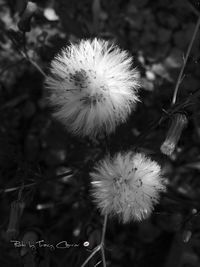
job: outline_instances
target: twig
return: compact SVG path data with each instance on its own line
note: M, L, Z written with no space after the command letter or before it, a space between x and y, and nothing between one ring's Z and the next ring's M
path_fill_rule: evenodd
M44 78L47 78L47 76L37 63L34 61L27 55L22 51L20 49L20 54L28 61L44 76Z
M198 16L200 15L200 12L188 1L186 1L187 4L190 9L191 7L191 9L194 13L195 14Z
M96 247L90 255L84 262L81 266L82 267L86 266L87 263L93 258L96 253L100 250L101 252L103 267L106 267L105 250L104 252L105 235L106 233L107 223L108 215L106 214L104 218L103 228L102 231L101 240L100 244Z
M193 33L192 37L187 50L186 55L183 61L183 64L178 77L174 91L172 102L172 104L173 106L176 102L178 90L181 83L183 79L182 80L183 76L183 73L187 62L192 48L194 42L198 31L198 29L200 25L200 15L199 17L196 24L195 29Z
M17 187L8 188L4 189L1 193L3 192L4 193L8 193L19 190L21 186L17 186ZM23 188L28 188L36 185L38 183L33 182L35 183L31 183L26 185L25 184Z
M92 259L94 255L101 249L101 245L99 245L99 247L98 245L90 255L84 262L81 266L82 267L86 266L86 264L90 261L91 257Z
M13 39L9 34L6 34L11 41L13 43L17 50L22 56L22 57L32 64L46 79L47 76L37 63L29 57L29 56L26 52L26 45L25 47L25 51L23 51L18 47L17 47L16 43Z
M94 267L96 267L103 261L98 261L100 262L96 263Z
M40 179L40 180L27 184L24 185L24 188L28 188L30 187L37 186L41 185L41 184L49 181L50 182L56 180L58 180L62 178L67 176L68 174L68 178L69 177L76 174L76 170L75 172L66 171L68 172L65 172L61 174L54 176L56 177L52 176L48 177L39 176L41 175L35 173L34 175L38 178ZM3 189L0 191L0 195L2 193L8 193L19 190L21 187L21 185L19 186L8 188Z

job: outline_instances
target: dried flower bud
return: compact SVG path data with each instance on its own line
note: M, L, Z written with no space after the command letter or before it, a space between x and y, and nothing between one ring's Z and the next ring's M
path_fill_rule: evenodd
M188 243L190 240L192 236L192 234L191 230L184 230L182 235L182 239L184 243Z
M30 25L32 17L33 17L36 12L38 8L36 4L34 3L29 1L27 4L27 5L24 11L18 24L18 28L23 32L29 32L31 30L31 26Z
M180 138L181 134L183 130L186 126L188 121L186 115L178 113L173 116L170 128L169 129L165 140L161 146L161 148L160 149L163 154L170 156L174 151Z
M8 227L7 230L7 236L8 240L10 240L17 237L19 233L19 220L21 216L25 205L24 206L24 202L18 201L13 201L11 204L10 214Z
M37 232L33 230L30 230L26 232L25 233L22 239L22 242L27 245L31 244L33 245L32 250L34 249L34 246L39 239L39 232ZM28 253L30 249L29 246L24 246L26 247L22 247L20 251L20 255L23 257L24 256Z

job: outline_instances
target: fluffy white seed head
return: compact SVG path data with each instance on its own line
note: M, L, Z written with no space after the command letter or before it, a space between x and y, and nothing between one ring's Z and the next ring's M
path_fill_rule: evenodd
M49 90L51 95L49 99L50 104L55 108L55 115L72 133L84 136L95 136L99 133L103 132L108 134L114 131L117 125L126 120L138 100L137 94L137 90L139 86L137 71L132 66L132 59L126 51L122 51L119 47L112 44L107 41L97 39L92 40L83 40L76 44L72 44L63 49L55 58L51 64L51 71L46 80L46 86Z
M139 153L134 154L131 152L123 154L119 153L113 158L108 157L95 166L95 171L91 173L92 185L92 193L95 202L103 215L109 215L118 216L119 219L125 223L132 220L139 221L150 216L155 204L159 202L159 195L161 191L165 191L165 187L163 183L163 179L161 176L161 169L159 165L143 154Z

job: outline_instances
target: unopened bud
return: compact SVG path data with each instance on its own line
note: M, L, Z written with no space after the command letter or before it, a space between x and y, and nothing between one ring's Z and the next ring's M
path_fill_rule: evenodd
M184 243L188 243L190 240L192 236L192 234L191 230L184 230L183 234L182 235L182 239Z
M19 221L23 211L24 207L24 202L18 201L13 201L11 204L10 214L8 227L7 230L7 236L8 240L10 240L17 237L19 233Z
M27 5L24 11L18 24L18 28L23 32L29 32L31 28L30 23L32 18L36 12L38 8L36 4L30 1L28 1Z
M187 125L188 120L187 119L186 115L178 113L177 113L173 116L171 124L169 129L165 140L161 146L161 148L160 149L163 154L170 156L174 151L180 138L181 134L183 130Z

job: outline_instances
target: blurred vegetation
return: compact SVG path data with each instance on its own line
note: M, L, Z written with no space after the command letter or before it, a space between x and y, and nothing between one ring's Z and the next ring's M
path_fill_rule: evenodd
M199 215L200 205L200 106L198 93L200 81L200 34L198 33L185 69L184 77L179 88L176 108L178 112L186 114L189 121L173 154L169 157L162 154L160 149L170 125L171 111L170 107L176 81L200 11L200 0L109 0L39 0L31 2L24 0L0 0L0 7L0 168L1 219L0 238L0 267L23 266L80 266L90 252L100 241L101 230L103 220L90 199L89 172L96 161L104 156L108 149L110 154L127 149L136 149L146 152L158 160L163 168L163 175L168 178L168 191L163 197L150 219L140 223L121 225L115 220L109 220L106 241L107 266L118 267L124 266L153 267L197 267L200 263L200 219ZM113 135L106 140L102 137L95 141L74 137L53 119L44 98L45 94L43 83L51 60L62 47L81 38L91 38L95 36L114 41L133 55L137 67L140 72L143 87L140 94L141 102L126 124L121 125ZM9 240L27 240L28 236L32 240L44 240L52 245L66 239L70 244L80 244L79 247L71 247L67 249L41 249L34 252L21 248L15 249ZM101 258L95 257L87 266L94 266ZM188 104L187 100L194 92L196 96ZM90 243L88 249L82 245L86 240ZM16 228L15 234L6 230L12 230L8 226ZM157 123L163 115L166 119Z

